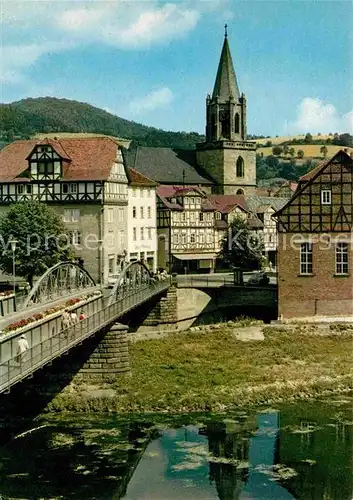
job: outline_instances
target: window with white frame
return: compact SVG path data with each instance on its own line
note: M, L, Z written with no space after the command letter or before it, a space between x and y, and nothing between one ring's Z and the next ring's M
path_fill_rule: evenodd
M18 186L17 184L17 194L21 195L22 194L24 193L24 186L23 184L19 184Z
M76 230L71 232L71 241L72 245L80 245L81 243L81 235L80 231Z
M195 202L195 200L192 196L190 199L190 204L194 204Z
M119 208L119 222L124 222L124 208Z
M342 275L347 274L348 274L349 269L348 254L348 243L344 242L341 242L336 244L336 274Z
M137 237L137 231L135 226L133 229L133 241L136 241Z
M306 242L301 244L300 249L300 274L312 274L313 270L312 248L312 243L310 242Z
M114 217L114 209L112 208L108 208L108 223L113 223Z
M201 212L199 214L199 220L202 221L204 220L204 214L205 213Z
M142 205L140 208L140 216L142 220L144 217L144 208Z
M204 242L204 235L205 234L201 233L199 235L199 241L202 245Z
M331 190L326 189L321 191L321 204L324 205L331 205Z
M148 227L148 239L151 240L152 238L152 228L150 227Z
M179 213L177 212L175 213L174 214L174 221L177 222L179 221Z
M75 183L66 183L62 185L62 190L63 194L73 194L77 193L77 184Z
M109 274L114 274L115 268L115 255L109 255L108 258L108 270Z
M216 212L215 214L215 218L218 220L222 219L221 218L221 213L220 212Z
M151 197L151 188L148 188L147 191L147 196L150 197Z
M136 218L136 208L137 207L133 206L132 213L133 218Z
M179 240L179 234L177 233L173 235L173 238L174 244L178 244Z
M65 209L63 218L64 222L78 222L80 218L80 210L78 209Z
M195 243L196 239L195 233L191 233L190 236L190 243Z
M144 240L144 227L141 227L140 230L140 239L143 240Z
M194 222L195 220L195 212L190 212L190 221Z
M151 218L151 206L148 206L147 210L147 214L148 218Z
M181 236L181 240L183 244L185 244L187 240L187 236L184 232Z
M182 212L181 215L181 221L184 222L185 222L186 218L186 216L185 212Z

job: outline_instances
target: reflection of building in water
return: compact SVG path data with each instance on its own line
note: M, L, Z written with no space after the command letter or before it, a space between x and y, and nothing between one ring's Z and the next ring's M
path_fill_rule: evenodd
M236 421L220 422L210 422L205 429L201 429L199 432L207 434L210 454L215 458L214 462L211 458L209 464L210 476L210 480L215 482L218 495L220 500L237 500L247 480L248 474L248 469L247 464L249 457L249 441L251 434L256 428L255 422L247 420L244 424ZM235 460L241 462L238 467L234 462Z
M351 412L347 411L347 415L340 414L334 406L328 410L325 406L319 408L318 404L312 405L306 404L301 411L297 413L295 420L289 412L282 411L281 416L282 429L280 435L279 458L280 462L296 470L298 474L285 482L286 487L297 500L331 500L335 499L344 500L351 500L353 496L353 480L352 476L353 464L352 455L353 437ZM289 425L292 431L284 430Z

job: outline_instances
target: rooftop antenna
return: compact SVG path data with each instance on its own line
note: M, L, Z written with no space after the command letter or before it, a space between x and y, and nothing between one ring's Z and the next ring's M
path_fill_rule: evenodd
M226 23L224 26L225 32L224 36L225 36L226 39L228 35L228 33L227 28L228 30L228 26Z

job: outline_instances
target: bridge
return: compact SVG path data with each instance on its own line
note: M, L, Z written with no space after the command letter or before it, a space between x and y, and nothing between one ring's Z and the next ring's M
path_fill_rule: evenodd
M124 268L110 293L106 294L94 281L87 271L79 265L72 262L62 262L47 270L30 291L19 311L5 314L0 323L1 330L0 337L0 393L7 392L11 387L95 334L103 330L107 331L122 317L132 310L167 291L171 282L169 277L159 281L154 279L145 265L139 262L132 262ZM21 355L18 350L23 334L28 343L28 347ZM64 308L69 313L76 312L72 319L66 320L63 314Z

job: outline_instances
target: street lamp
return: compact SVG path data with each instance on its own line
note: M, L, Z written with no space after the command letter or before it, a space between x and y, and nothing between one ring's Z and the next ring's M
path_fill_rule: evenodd
M12 239L10 242L12 252L13 266L13 292L15 295L16 285L16 270L15 255L17 240Z

